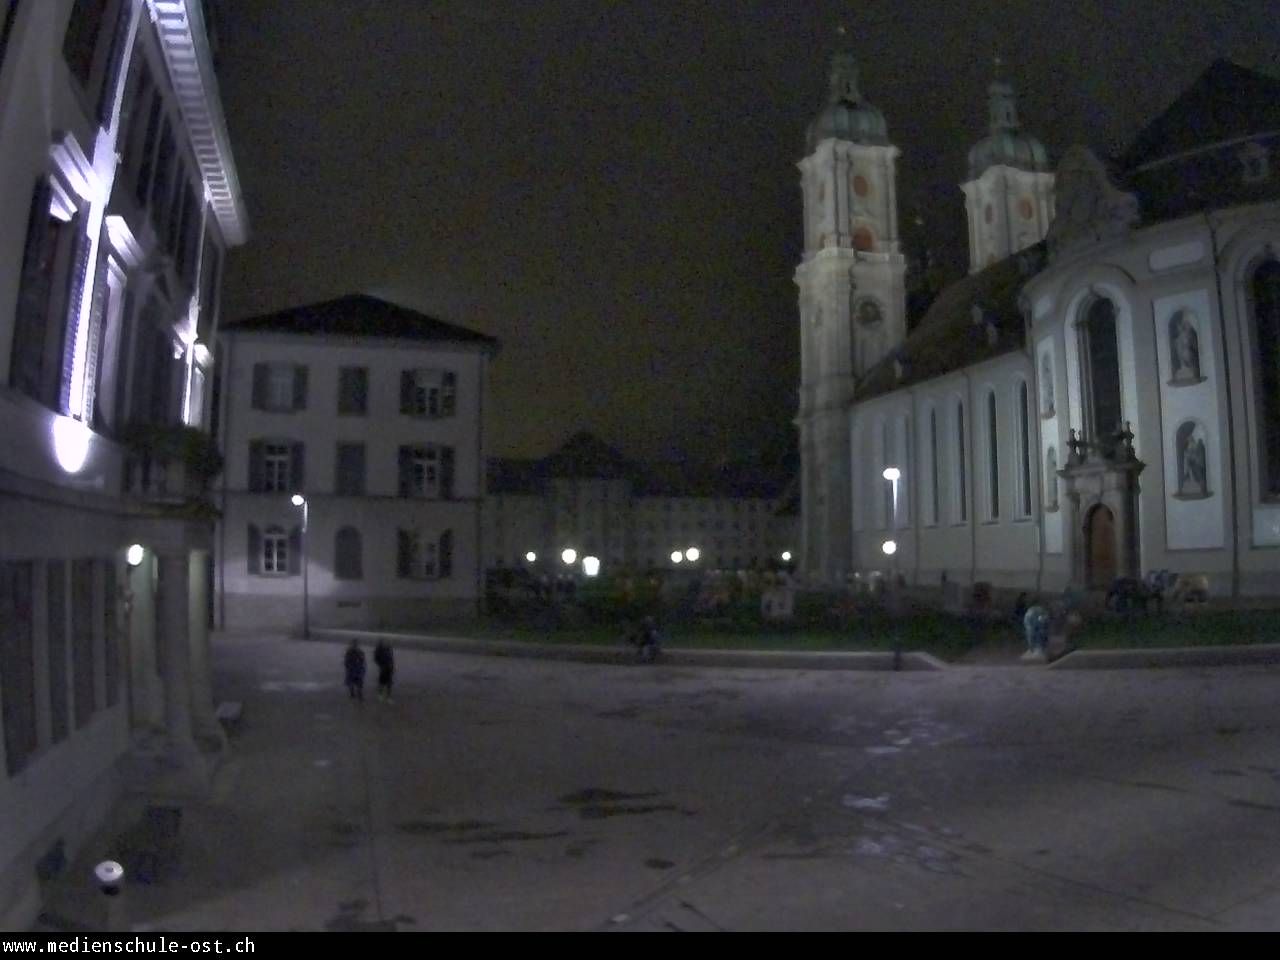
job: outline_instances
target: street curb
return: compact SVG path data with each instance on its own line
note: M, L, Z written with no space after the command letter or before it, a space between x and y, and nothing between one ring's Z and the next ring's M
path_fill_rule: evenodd
M1129 669L1214 666L1261 665L1280 664L1280 644L1258 644L1260 645L1186 648L1157 648L1145 650L1076 650L1048 664L1049 669L1084 670Z
M311 629L312 640L347 643L352 638L373 640L384 639L399 647L446 653L603 664L635 664L635 654L619 644L617 648L584 645L542 644L521 641L483 640L436 635L353 629ZM729 667L773 669L871 671L893 671L893 652L828 652L709 650L663 647L661 662L665 666ZM905 651L901 655L901 670L913 672L947 670L948 664L925 652Z

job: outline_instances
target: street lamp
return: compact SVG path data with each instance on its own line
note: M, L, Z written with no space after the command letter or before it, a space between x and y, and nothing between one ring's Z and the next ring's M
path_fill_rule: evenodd
M126 561L130 567L136 567L141 564L145 556L145 548L140 544L135 543L128 547L126 553Z
M537 554L533 551L528 551L525 555L525 560L531 564L536 562L537 558Z
M694 563L700 558L700 550L696 547L688 547L685 552L685 556L690 563Z
M582 562L584 574L590 578L598 576L600 567L600 559L594 556L585 556Z
M892 498L892 516L889 524L890 528L896 528L898 520L898 483L901 477L901 470L895 466L889 466L884 469L882 475L886 481L891 484Z
M882 551L890 560L890 589L889 597L892 602L888 605L890 617L893 622L893 668L896 672L901 669L901 640L896 599L897 593L897 555L898 545L894 539L886 539L882 544Z
M576 562L577 556L577 551L571 548L567 548L562 551L561 558L563 562L566 566L571 566Z
M785 563L790 563L792 558L792 553L789 551L783 551L781 555L781 560Z
M309 505L306 497L299 493L292 496L291 505L302 508L301 549L302 554L301 561L303 580L303 640L310 640L309 615L309 565L307 553L307 536L309 513Z
M683 553L679 550L671 552L670 559L672 563L678 565L683 561L684 557Z

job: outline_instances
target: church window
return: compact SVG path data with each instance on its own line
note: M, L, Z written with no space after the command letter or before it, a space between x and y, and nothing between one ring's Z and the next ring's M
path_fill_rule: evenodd
M1029 393L1026 381L1019 382L1017 394L1017 416L1018 432L1016 438L1019 465L1018 508L1018 515L1025 518L1031 516L1032 509L1031 486L1031 467L1029 429L1030 416L1029 409Z
M960 524L968 521L967 509L966 441L965 409L963 401L958 401L955 410L956 470L956 519Z
M853 182L854 193L859 197L866 197L870 191L870 186L865 176L859 175L855 175Z
M871 229L865 226L861 226L856 229L853 236L853 245L855 249L860 251L869 252L873 250L875 245L875 238Z
M1109 456L1123 419L1115 305L1107 298L1096 298L1087 308L1084 319L1077 327L1081 344L1082 366L1086 373L1084 380L1085 422L1089 440L1102 444L1103 454Z
M939 520L940 493L939 480L937 413L936 409L930 409L930 445L929 449L931 484L930 524L936 525Z
M986 224L991 224L994 219L994 210L992 205L989 203L985 206L984 217Z
M1030 198L1024 197L1019 200L1018 208L1020 216L1025 220L1031 220L1034 215L1034 208Z
M1254 273L1251 286L1254 331L1257 342L1256 369L1258 420L1261 432L1259 458L1264 470L1263 489L1267 498L1280 498L1280 261L1269 257Z
M999 467L998 444L997 405L995 392L990 390L987 395L987 434L989 479L988 484L988 519L997 520L1000 514Z

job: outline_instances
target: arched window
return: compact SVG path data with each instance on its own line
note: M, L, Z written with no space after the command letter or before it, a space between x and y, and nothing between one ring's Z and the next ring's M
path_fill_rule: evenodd
M994 390L987 393L987 416L986 433L988 458L988 517L993 520L998 519L1000 514L999 461L997 408L997 402Z
M1109 455L1123 420L1116 318L1116 307L1108 298L1097 298L1088 306L1083 320L1077 328L1080 336L1083 367L1087 374L1084 378L1085 423L1089 439L1102 445L1103 455Z
M1029 424L1030 420L1028 387L1026 381L1021 381L1017 393L1017 421L1018 431L1016 439L1019 462L1018 512L1020 517L1030 517L1032 510Z
M1251 284L1254 330L1257 342L1257 398L1260 449L1259 459L1265 471L1261 485L1268 498L1280 498L1280 261L1268 258L1254 273Z
M938 459L938 443L937 410L931 408L929 418L930 443L929 450L930 462L931 492L930 513L929 522L935 525L939 522L940 508L940 473Z
M362 563L362 544L360 532L352 527L343 527L337 531L335 538L335 578L342 580L363 580Z
M963 523L968 521L967 501L966 446L966 433L965 410L963 401L957 401L955 412L956 467L956 516L957 522Z

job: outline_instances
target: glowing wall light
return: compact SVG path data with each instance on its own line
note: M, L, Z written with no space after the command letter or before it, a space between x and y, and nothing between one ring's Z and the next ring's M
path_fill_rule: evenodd
M58 417L54 422L52 430L52 440L56 459L63 470L68 473L78 473L84 466L88 456L91 436L91 432L83 422L67 417Z

